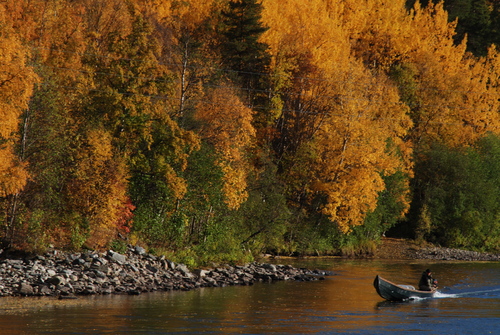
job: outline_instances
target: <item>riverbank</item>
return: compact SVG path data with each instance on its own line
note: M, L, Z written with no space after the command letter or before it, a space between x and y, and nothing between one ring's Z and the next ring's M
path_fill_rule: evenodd
M407 259L451 260L466 261L500 261L500 254L495 254L483 253L472 251L457 249L438 247L430 245L422 246L411 240L405 239L387 238L383 238L374 256L375 258L384 259L398 259L402 260Z
M129 247L126 255L110 251L103 253L92 252L78 253L65 253L55 250L39 256L10 257L0 261L0 296L55 296L65 299L73 298L79 295L122 294L138 295L144 292L179 290L189 290L202 287L222 287L230 285L251 285L256 282L269 282L286 280L307 281L323 279L328 273L318 270L300 269L287 265L277 265L265 263L253 263L243 266L223 266L212 269L200 269L192 271L182 264L177 264L167 259L149 254L141 247Z

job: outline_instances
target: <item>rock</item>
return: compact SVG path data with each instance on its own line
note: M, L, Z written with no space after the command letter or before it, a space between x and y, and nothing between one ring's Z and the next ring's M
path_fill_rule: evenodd
M64 285L66 281L65 280L62 276L54 276L46 280L46 283L56 286L60 285Z
M184 276L189 278L193 277L193 275L189 270L186 265L182 264L178 264L176 267L177 270L181 272Z
M120 293L121 293L126 291L126 288L122 286L116 286L115 288L115 292Z
M19 286L19 294L26 296L30 296L34 294L34 290L32 286L29 284L25 283L21 283Z
M7 259L6 262L11 265L22 265L24 263L23 260L15 259Z
M86 263L85 259L81 258L79 258L75 259L72 263L73 265L78 266L82 266Z
M167 260L163 259L161 259L159 263L160 264L160 268L163 270L169 270L169 264Z
M172 270L176 268L176 264L173 262L169 260L165 260L167 263L169 268L172 269Z
M141 291L137 289L132 289L128 291L127 290L127 294L132 295L140 295L141 293Z
M94 272L97 278L99 278L103 279L107 277L105 273L101 271L97 270L94 271Z
M277 270L276 266L272 264L266 263L261 266L265 269L266 269L272 272L276 272Z
M43 285L39 287L38 291L39 295L45 296L54 294L53 293L53 292L48 286L44 285Z
M146 250L143 248L139 246L135 246L134 248L134 252L138 255L140 256L146 254Z
M199 278L201 278L206 277L206 276L209 272L205 270L199 269L195 269L193 272L193 274Z
M108 252L108 257L112 260L120 264L124 264L126 261L126 256L123 255L110 250Z
M146 269L147 269L153 273L158 273L159 270L155 267L148 264L146 264Z

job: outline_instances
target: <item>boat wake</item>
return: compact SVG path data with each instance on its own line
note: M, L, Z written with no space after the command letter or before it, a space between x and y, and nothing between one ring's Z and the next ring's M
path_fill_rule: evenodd
M465 290L467 291L462 290L458 292L454 291L444 293L442 292L437 292L433 297L440 298L446 298L469 297L473 297L482 298L486 297L491 298L496 298L500 297L500 287L486 287L478 290L477 288L470 290Z
M437 299L449 298L472 297L495 297L495 298L500 296L500 288L492 288L494 289L489 289L478 291L458 292L454 293L437 291L432 298ZM416 301L421 300L426 300L430 298L415 297L411 297L410 300Z
M442 293L444 292L437 291L434 295L433 297L436 298L455 298L460 296L458 294Z

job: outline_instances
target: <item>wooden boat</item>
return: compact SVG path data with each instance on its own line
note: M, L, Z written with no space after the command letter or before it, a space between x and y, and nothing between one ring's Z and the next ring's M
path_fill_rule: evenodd
M377 275L373 283L376 290L379 295L383 298L390 301L397 301L412 300L416 298L428 298L432 297L437 291L426 291L416 290L413 286L405 285L398 285L391 282Z

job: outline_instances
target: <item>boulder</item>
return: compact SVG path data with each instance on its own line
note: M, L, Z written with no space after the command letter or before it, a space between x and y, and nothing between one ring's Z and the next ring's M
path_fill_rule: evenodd
M31 296L35 293L34 292L33 286L27 283L21 283L19 286L19 294L26 296Z
M176 267L176 270L180 271L182 274L184 276L188 278L194 277L193 276L193 275L189 270L186 265L182 264L178 264Z
M146 269L153 273L158 273L159 270L155 267L149 264L146 264Z
M146 250L143 248L139 246L135 246L134 249L135 254L139 255L140 256L146 254Z
M120 264L124 264L125 263L127 259L126 256L123 255L115 252L109 249L108 254L109 259L115 262Z
M195 269L194 271L193 269L193 274L199 278L203 278L206 277L209 272L210 271L208 271L201 269Z
M61 276L54 276L44 281L47 283L56 286L60 285L64 285L66 282L66 280Z
M267 270L272 272L276 272L277 271L277 267L273 264L266 263L262 265L263 268Z
M39 287L38 291L39 295L45 296L52 295L53 293L53 292L47 285L43 285Z

